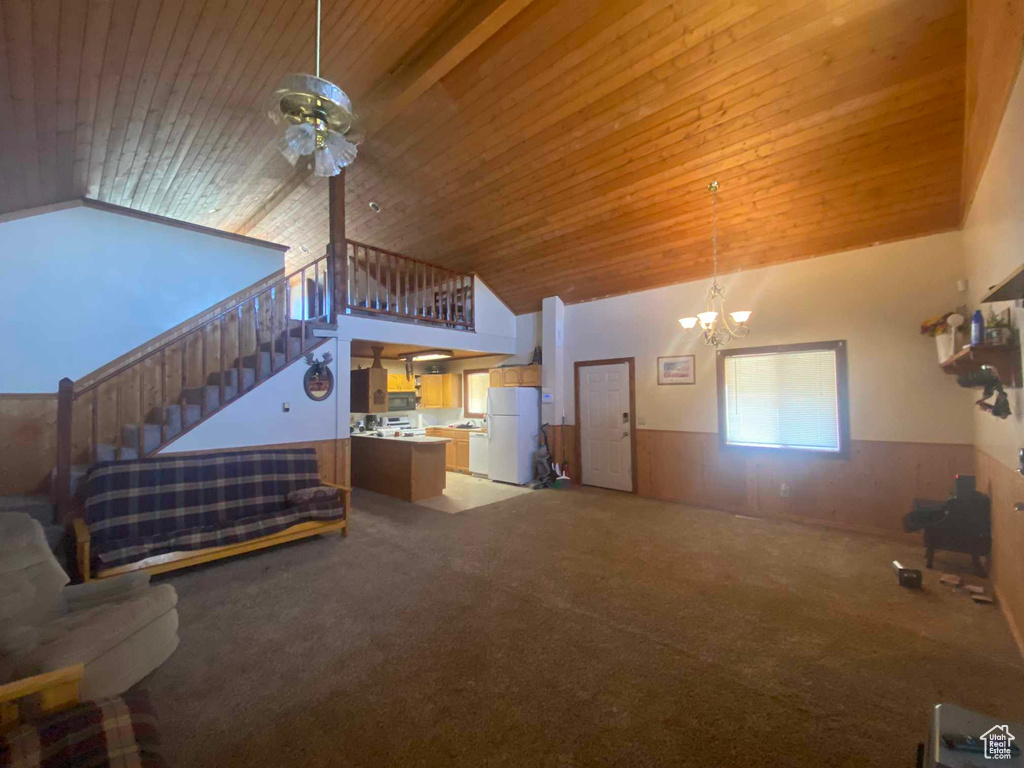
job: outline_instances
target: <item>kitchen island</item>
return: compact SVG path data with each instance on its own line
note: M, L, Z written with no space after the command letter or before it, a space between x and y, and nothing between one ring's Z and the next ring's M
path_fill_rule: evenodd
M442 494L446 486L445 451L450 439L441 437L381 437L354 433L351 442L351 482L353 487L380 493L411 502L433 498Z

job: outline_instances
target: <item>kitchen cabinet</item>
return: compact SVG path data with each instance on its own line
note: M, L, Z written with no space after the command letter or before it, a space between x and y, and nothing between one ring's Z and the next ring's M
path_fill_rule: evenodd
M403 372L399 374L388 374L388 389L389 393L400 392L415 392L416 388L415 377L407 378Z
M445 463L447 470L469 473L470 433L482 431L440 427L427 427L425 431L428 437L438 437L447 438L451 441L446 445Z
M420 377L420 382L421 408L442 408L444 405L443 390L443 374L425 374Z
M458 408L462 406L462 374L444 373L446 374L423 374L420 378L421 408Z
M541 387L541 365L526 365L524 366L509 366L490 370L490 387Z
M462 374L456 373L447 373L443 375L443 407L448 408L461 408L463 399Z
M387 371L383 368L369 368L350 371L350 410L354 413L384 413L388 411L388 378Z

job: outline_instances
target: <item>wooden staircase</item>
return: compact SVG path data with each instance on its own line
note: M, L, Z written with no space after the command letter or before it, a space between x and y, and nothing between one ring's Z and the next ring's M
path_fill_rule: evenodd
M322 257L219 313L203 323L79 388L69 379L61 380L58 391L58 459L53 480L59 520L63 518L76 486L94 462L143 458L155 454L327 340L313 336L313 330L330 320L328 258Z

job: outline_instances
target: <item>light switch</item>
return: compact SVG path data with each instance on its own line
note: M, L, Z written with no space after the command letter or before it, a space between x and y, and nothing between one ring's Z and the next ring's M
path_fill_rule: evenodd
M284 402L282 407L283 411L283 412L287 413L290 412L290 403L286 402Z

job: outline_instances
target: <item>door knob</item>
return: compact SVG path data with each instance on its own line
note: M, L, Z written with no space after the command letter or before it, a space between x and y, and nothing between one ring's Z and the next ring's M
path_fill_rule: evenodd
M629 436L629 432L628 431L624 431L622 435L624 438Z

